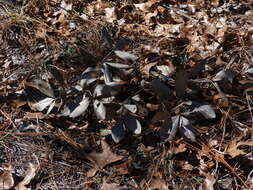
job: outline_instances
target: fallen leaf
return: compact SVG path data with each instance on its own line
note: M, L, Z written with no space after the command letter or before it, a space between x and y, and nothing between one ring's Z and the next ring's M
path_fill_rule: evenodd
M0 189L3 190L7 190L11 189L14 185L14 180L12 175L13 171L13 167L12 166L8 164L8 165L1 167L2 173L1 171L0 180Z
M93 104L94 110L97 117L99 119L105 120L106 118L106 108L103 103L97 100L95 100Z
M49 97L46 98L34 104L32 104L32 108L33 108L38 111L42 111L47 107L53 103L54 99Z
M135 55L125 51L116 50L114 51L117 56L122 59L126 61L130 61L134 62L139 58Z
M199 190L214 190L214 185L216 181L216 180L213 174L208 174L210 173L206 174L206 179L205 179L203 184L200 186Z
M150 184L151 189L164 190L169 190L168 186L165 180L162 179L158 177L154 179L153 178L151 185Z
M87 96L86 98L84 95L82 100L80 96L77 96L75 100L68 102L64 107L63 111L61 113L62 116L68 116L72 118L78 117L79 116L83 114L84 114L88 107L90 102L90 100Z
M31 190L31 188L26 187L31 181L35 176L37 173L39 169L39 165L34 165L36 164L29 163L29 166L24 178L15 188L15 190Z
M130 160L127 161L127 162L120 164L116 165L115 168L115 173L118 175L125 175L129 174L129 168L131 164L130 165Z
M206 119L213 119L217 116L216 115L214 111L210 105L205 104L204 106L204 104L198 107L196 107L191 111L194 112L198 112L202 114Z
M179 130L180 134L184 139L188 141L195 142L196 140L195 134L194 134L192 126L189 120L185 117L178 115L173 117L172 118L172 124L171 128L169 132L170 134L168 138L169 141L173 139L175 136L178 130Z
M31 82L27 82L25 83L26 87L29 87L34 88L38 90L45 95L49 97L54 98L54 96L55 98L54 91L49 83L43 80L37 79L36 79ZM28 92L29 94L29 91Z
M170 89L163 83L159 80L155 79L153 80L149 83L150 88L155 92L159 99L164 100L168 99L170 95Z
M133 104L123 104L123 107L130 111L130 112L135 113L137 112L137 106Z
M64 1L62 1L60 7L63 9L63 13L66 14L68 10L69 11L72 10L72 4L68 4Z
M109 146L105 141L101 141L102 151L101 153L93 151L87 155L87 159L94 163L94 168L88 171L87 176L90 177L94 176L98 170L102 169L107 165L112 163L123 159L123 156L121 156L114 154L111 150Z
M120 69L127 69L133 67L131 65L123 64L118 63L106 62L106 64L112 67Z
M55 66L51 64L47 65L47 67L49 71L59 84L62 86L64 85L64 79L62 74L59 69Z
M220 70L222 71L218 72L212 80L216 82L224 80L228 80L231 84L232 83L234 78L235 78L236 75L235 72L228 70Z
M102 39L103 39L105 43L107 48L112 49L113 47L113 42L111 36L108 32L106 28L104 26L102 29Z
M111 86L102 84L99 84L99 86L98 84L94 90L93 96L99 98L105 98L116 95L117 94L117 90L113 89Z
M124 119L125 126L133 133L136 134L141 134L141 130L142 128L140 122L134 117L130 115L127 115Z
M141 70L143 73L149 76L150 69L156 65L158 63L154 62L152 63L146 64Z
M69 117L74 118L79 116L83 114L87 109L89 105L90 101L88 97L85 97L73 111L74 112L70 113Z
M247 130L245 130L243 134L240 136L232 140L228 145L228 147L226 151L228 154L232 156L232 158L233 158L240 155L244 155L247 153L241 149L239 149L239 146L244 146L242 145L251 146L252 148L253 144L253 140L252 139L250 140L244 141L240 140L247 134Z
M182 69L179 69L176 73L175 85L176 87L176 93L177 97L182 98L184 97L188 83L188 75L186 71Z
M161 71L161 74L165 76L169 76L170 75L175 71L173 70L167 65L159 65L161 66L156 66L157 68L157 70Z
M122 119L120 119L112 129L111 132L112 139L113 139L115 143L118 143L119 142L124 138L125 134L125 125Z
M128 41L123 39L118 39L120 40L116 40L115 44L115 48L116 50L120 50L124 49L125 46L128 45Z
M115 12L115 7L110 7L112 8L106 8L104 9L105 13L105 20L110 23L111 23L115 20L117 19Z
M101 190L120 190L121 188L121 187L114 183L109 184L104 182L101 188Z

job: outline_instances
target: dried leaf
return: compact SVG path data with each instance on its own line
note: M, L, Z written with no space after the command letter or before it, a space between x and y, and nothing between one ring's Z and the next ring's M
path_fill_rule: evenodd
M160 111L156 112L156 113L153 117L151 121L152 124L156 124L158 122L162 122L160 121L164 122L167 118L168 120L169 114L167 111Z
M99 98L105 98L116 95L117 93L117 91L112 88L108 85L100 84L99 86L98 84L94 90L93 96Z
M90 101L91 100L87 97L85 97L73 111L73 112L70 113L69 117L74 118L79 116L83 114L87 109L89 105Z
M199 190L214 190L214 185L216 181L216 180L213 174L208 173L207 175L206 173L206 179L205 179L203 184L200 186Z
M90 85L90 84L94 83L97 79L97 77L94 77L91 73L87 73L82 75L82 79L80 81L80 86L83 88Z
M100 68L88 67L83 73L83 74L90 73L100 73L101 71L101 69Z
M115 12L115 7L110 7L112 8L106 8L104 9L105 13L105 18L107 22L111 23L115 20L117 19Z
M0 169L4 171L1 172L0 179L0 189L3 190L7 190L11 189L14 185L14 180L12 175L13 171L13 167L11 165L7 165L3 167Z
M124 49L127 44L128 46L128 44L127 40L121 39L120 39L116 41L115 44L115 50L120 50Z
M116 184L114 183L109 184L104 182L100 190L121 190L122 188Z
M104 72L104 78L105 84L112 82L112 77L113 79L111 71L110 70L110 69L106 63L104 63L102 69L103 74Z
M55 99L51 98L47 97L49 98L46 98L34 104L32 104L32 108L36 109L34 110L42 111L47 107L53 103Z
M117 56L122 59L126 61L129 61L134 62L139 58L135 55L124 51L116 50L114 51Z
M140 122L134 117L130 115L127 115L124 119L125 126L133 133L136 134L141 134L141 128L142 130Z
M99 119L105 120L106 118L106 109L103 103L97 100L95 100L93 104L94 110L97 117Z
M106 64L112 67L119 69L128 69L132 67L131 65L123 64L118 63L106 62Z
M179 69L176 73L175 85L176 89L176 93L177 97L182 98L184 97L188 83L188 75L186 71L182 69Z
M213 109L210 105L206 104L203 104L195 103L193 104L194 108L191 112L192 113L196 113L196 112L201 114L201 115L205 117L205 119L212 119L216 118L216 115Z
M26 82L25 86L26 84L26 86L34 88L38 90L45 95L49 97L53 98L55 97L54 92L50 84L47 82L43 80L37 79L36 79L31 82Z
M56 80L59 84L63 86L64 84L64 79L62 74L56 66L50 64L50 65L47 66L48 69L52 75Z
M169 76L170 75L174 72L174 68L170 67L167 65L159 65L161 66L156 66L157 70L161 71L161 74L165 76Z
M72 4L68 4L64 1L62 1L60 7L64 9L62 10L66 11L64 12L72 10Z
M154 62L152 63L147 64L142 68L142 72L147 75L149 76L150 69L156 65L158 63Z
M113 43L112 39L110 35L105 27L103 27L102 30L102 39L103 39L105 43L107 48L112 49L113 47Z
M102 169L107 165L120 160L123 159L123 156L121 156L114 154L111 150L109 146L105 141L101 141L102 148L102 152L100 153L94 151L90 153L87 155L87 159L94 163L94 168L89 171L88 174L89 174L88 177L90 177L94 176L99 169Z
M168 99L170 95L170 89L163 83L159 80L153 79L155 80L152 80L149 84L150 87L156 94L161 100Z
M172 117L172 126L170 132L169 130L170 136L169 134L168 140L172 140L175 136L177 132L177 130L179 130L181 135L185 140L195 142L196 140L195 134L194 134L192 126L189 120L186 118L182 116L179 115L177 116Z
M73 118L77 117L81 115L85 112L89 105L90 101L90 99L89 98L84 96L81 100L81 97L79 96L77 96L75 100L68 102L64 107L63 111L61 113L62 116L68 116Z
M168 186L165 180L162 179L157 177L156 179L153 179L151 185L150 184L151 189L164 190L169 190Z
M80 103L75 100L80 98L77 97L74 101L71 101L66 104L63 109L61 113L62 116L69 116L72 111L73 113L73 111L78 105Z
M184 117L182 123L179 129L181 135L185 140L189 141L194 142L196 141L196 137L195 135L192 127L188 121L184 120L185 119Z
M218 72L212 80L216 82L218 81L227 80L231 83L232 83L234 78L236 75L235 73L229 70L220 70L222 71Z
M125 125L123 121L124 120L119 120L116 124L112 129L111 134L112 138L116 144L117 143L119 142L124 138L125 134Z
M15 188L15 190L31 190L31 188L26 187L35 176L37 173L39 169L39 166L31 163L29 163L29 166L24 178L23 181L20 182Z
M83 88L90 85L91 84L96 81L99 76L100 72L101 74L101 69L90 67L88 67L83 73L83 74L80 81L80 86Z
M126 84L126 82L122 81L116 81L114 82L110 82L106 83L106 86L105 84L101 84L97 85L95 89L94 88L93 96L97 98L106 98L112 96L114 96L118 94L118 92L120 92L122 85Z
M137 106L133 104L123 104L123 107L130 111L130 112L135 113L137 112Z
M241 146L251 146L252 148L253 144L253 140L251 139L246 141L242 141L241 139L246 136L247 132L247 130L245 130L243 134L237 138L236 138L230 142L227 149L227 153L233 157L231 158L233 158L240 155L244 155L247 153L243 150L238 148Z

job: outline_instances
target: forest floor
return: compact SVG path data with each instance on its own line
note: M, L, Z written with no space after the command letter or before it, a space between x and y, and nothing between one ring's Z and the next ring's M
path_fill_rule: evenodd
M210 1L190 0L153 0L147 1L127 0L123 1L83 0L0 0L0 190L14 189L19 190L37 189L124 190L157 190L187 189L212 190L253 189L253 116L251 107L253 91L253 5L251 1L215 0Z

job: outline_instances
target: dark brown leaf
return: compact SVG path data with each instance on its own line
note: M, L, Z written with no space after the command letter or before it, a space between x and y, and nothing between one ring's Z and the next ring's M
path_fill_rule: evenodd
M87 159L94 163L94 168L88 171L88 177L90 177L94 176L99 169L102 169L107 165L120 160L123 159L123 156L121 156L114 154L111 150L109 146L105 141L101 141L102 151L101 153L96 152L94 151L87 155Z
M182 98L186 95L185 94L188 82L188 76L186 71L182 69L179 69L176 73L175 86L176 84L176 93L177 97Z

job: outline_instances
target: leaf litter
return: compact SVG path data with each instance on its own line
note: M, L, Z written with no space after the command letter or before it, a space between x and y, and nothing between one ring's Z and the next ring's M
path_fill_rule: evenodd
M20 184L20 188L28 189L31 181L37 173L43 178L39 184L35 179L32 186L43 189L65 188L86 189L112 188L121 189L202 189L248 189L252 186L251 177L252 160L250 154L252 147L250 130L252 126L252 67L252 38L251 5L246 1L214 1L206 2L184 1L180 2L155 0L139 2L126 1L121 3L110 1L44 1L32 0L0 3L0 39L2 48L0 52L0 119L0 161L1 169L0 180L7 180L2 189L14 188L14 184ZM27 175L15 169L34 162L32 155L36 155L39 162L44 166L37 171L36 166L28 168ZM115 164L118 161L128 166L127 172L117 172ZM14 183L13 176L17 174L25 179ZM102 152L97 151L98 147L97 142L101 142ZM6 163L12 163L13 168L3 167Z

